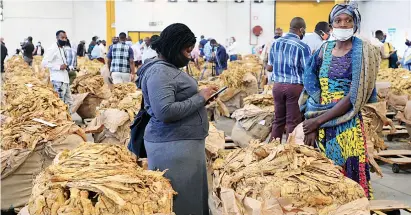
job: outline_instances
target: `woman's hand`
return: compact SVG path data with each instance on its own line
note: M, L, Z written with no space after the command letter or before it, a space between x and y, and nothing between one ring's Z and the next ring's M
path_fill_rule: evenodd
M305 120L303 123L303 130L305 135L309 134L313 132L317 132L317 131L320 126L320 124L316 118L312 118L312 119Z
M199 94L207 101L216 91L217 93L218 87L212 86L213 87L208 87L201 90L200 90Z
M304 140L304 144L308 146L315 147L315 143L317 139L317 133L316 131L305 135Z

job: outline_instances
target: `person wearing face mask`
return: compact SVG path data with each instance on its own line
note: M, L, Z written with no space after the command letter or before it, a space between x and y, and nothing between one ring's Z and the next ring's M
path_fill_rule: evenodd
M38 42L33 52L33 55L42 56L44 55L44 49L41 45L41 42Z
M108 63L107 63L109 71L113 81L113 84L130 82L134 80L136 72L135 73L134 57L134 53L131 47L126 44L127 35L122 31L119 35L119 42L111 46L109 51L107 55Z
M72 103L71 92L69 82L70 84L69 73L69 64L67 60L67 54L65 48L67 44L67 35L65 31L59 30L56 35L57 42L52 45L45 53L43 60L43 65L46 65L50 72L50 79L53 85L54 90L58 93L61 100L69 106L69 110L71 110Z
M386 36L381 30L377 30L375 33L375 37L383 44L380 49L382 61L381 59L380 69L397 68L398 68L397 64L396 64L398 60L398 55L397 57L396 51L392 45L392 44L386 41Z
M151 118L145 130L144 142L148 160L149 170L166 170L164 176L170 180L173 188L179 195L174 197L173 210L176 214L188 214L205 215L209 214L208 205L208 192L205 153L205 139L208 134L209 123L207 119L206 102L217 89L213 87L206 88L198 91L197 81L180 69L188 64L190 60L190 54L196 43L196 38L193 32L184 24L176 23L167 27L162 31L159 39L152 44L153 49L157 50L159 54L157 58L148 60L138 71L138 86L143 92L144 106Z
M321 47L325 40L326 41L327 41L330 35L330 27L328 22L320 22L316 25L314 33L306 36L304 38L302 41L308 45L313 53Z
M296 17L291 20L289 33L275 41L272 46L269 58L269 65L272 65L273 69L271 79L274 83L273 92L275 110L276 111L272 128L271 139L282 139L285 128L287 128L286 133L287 137L302 120L302 116L299 109L298 103L298 99L303 89L303 79L302 77L305 66L309 59L311 52L309 47L301 41L305 34L306 23L301 17Z
M317 147L330 159L337 165L342 167L344 175L357 182L363 189L366 197L372 198L370 183L370 167L368 159L366 139L361 112L362 108L368 103L377 102L377 96L375 87L376 79L379 68L380 57L379 48L366 41L353 36L360 28L361 16L355 3L335 5L329 16L329 21L333 28L333 35L336 40L327 42L314 54L308 63L303 75L304 90L300 101L301 109L306 119L303 124L305 136L304 144ZM377 173L381 173L379 166L374 166Z
M273 84L272 80L271 82L272 68L273 70L272 65L268 65L268 60L270 53L272 45L277 39L283 36L283 30L280 28L276 28L274 34L274 38L265 44L263 48L261 53L260 58L262 62L266 72L266 78L265 82L267 82L267 84Z

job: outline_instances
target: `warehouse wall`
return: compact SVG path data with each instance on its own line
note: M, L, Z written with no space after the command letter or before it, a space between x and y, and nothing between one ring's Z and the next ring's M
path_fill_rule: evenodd
M405 48L405 38L411 39L411 1L407 0L369 0L371 1L360 2L359 7L362 17L361 34L371 37L376 30L383 30L386 34L389 28L396 28L396 33L392 38L388 35L387 39L393 43L394 47L398 50L398 54L402 56L404 52Z
M86 0L82 1L74 0L55 0L51 1L37 0L13 0L11 1L4 1L4 21L1 22L0 35L5 38L5 42L10 54L15 54L15 49L19 47L19 43L25 38L29 36L33 37L34 42L41 41L43 46L47 49L55 40L55 31L62 29L66 31L70 40L76 44L81 40L90 41L92 36L97 35L104 39L106 32L106 24L105 1L98 0L94 1Z
M157 0L156 2L133 1L127 2L128 1L116 2L116 30L117 34L121 32L136 31L161 31L170 24L178 22L186 24L195 34L198 38L202 35L215 38L220 44L226 44L226 39L232 36L236 37L238 45L239 52L244 53L251 53L250 36L250 2L240 3L234 3L234 1L220 1L216 3L210 3L200 0L196 3L190 3L185 0L180 0L175 3ZM264 31L258 40L255 36L251 36L251 43L262 45L273 37L274 25L274 1L267 1L261 4L251 3L251 26L259 25L263 27ZM159 22L158 26L149 26L149 22Z

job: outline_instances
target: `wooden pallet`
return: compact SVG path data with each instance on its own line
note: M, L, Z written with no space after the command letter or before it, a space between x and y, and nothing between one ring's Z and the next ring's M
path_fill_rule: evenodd
M375 155L374 154L374 158L380 160L384 162L392 165L392 172L397 173L401 170L399 169L404 169L409 168L410 165L411 167L411 150L384 150L386 151L381 151Z
M403 210L411 213L411 207L400 202L391 200L371 200L370 202L370 206L371 214L374 215L387 215L388 212L391 212Z
M385 135L388 141L392 141L394 137L397 138L409 138L410 136L405 126L401 125L395 125L396 131L395 133L390 133L391 131L391 127L389 126L384 126L383 129L382 134Z
M226 136L225 139L225 149L234 149L239 147L235 144L230 136Z

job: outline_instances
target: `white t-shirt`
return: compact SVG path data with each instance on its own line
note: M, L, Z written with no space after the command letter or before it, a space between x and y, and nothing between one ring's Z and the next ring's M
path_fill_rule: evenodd
M227 47L227 51L229 55L238 54L237 51L237 42L233 42L232 44Z
M147 47L149 48L145 48L143 52L142 59L142 61L143 65L146 59L150 59L155 57L157 56L157 52L154 50L150 48L152 47Z
M310 47L311 53L313 53L319 49L320 49L322 45L324 42L322 38L316 33L315 32L313 33L305 36L302 41Z
M94 59L98 58L102 58L103 54L102 56L102 52L100 46L96 45L96 47L95 45L91 53L91 57Z
M141 46L138 42L131 47L134 53L134 61L140 61L142 60L141 47Z
M106 45L105 47L102 43L98 46L100 47L101 55L102 56L106 55L107 54Z

